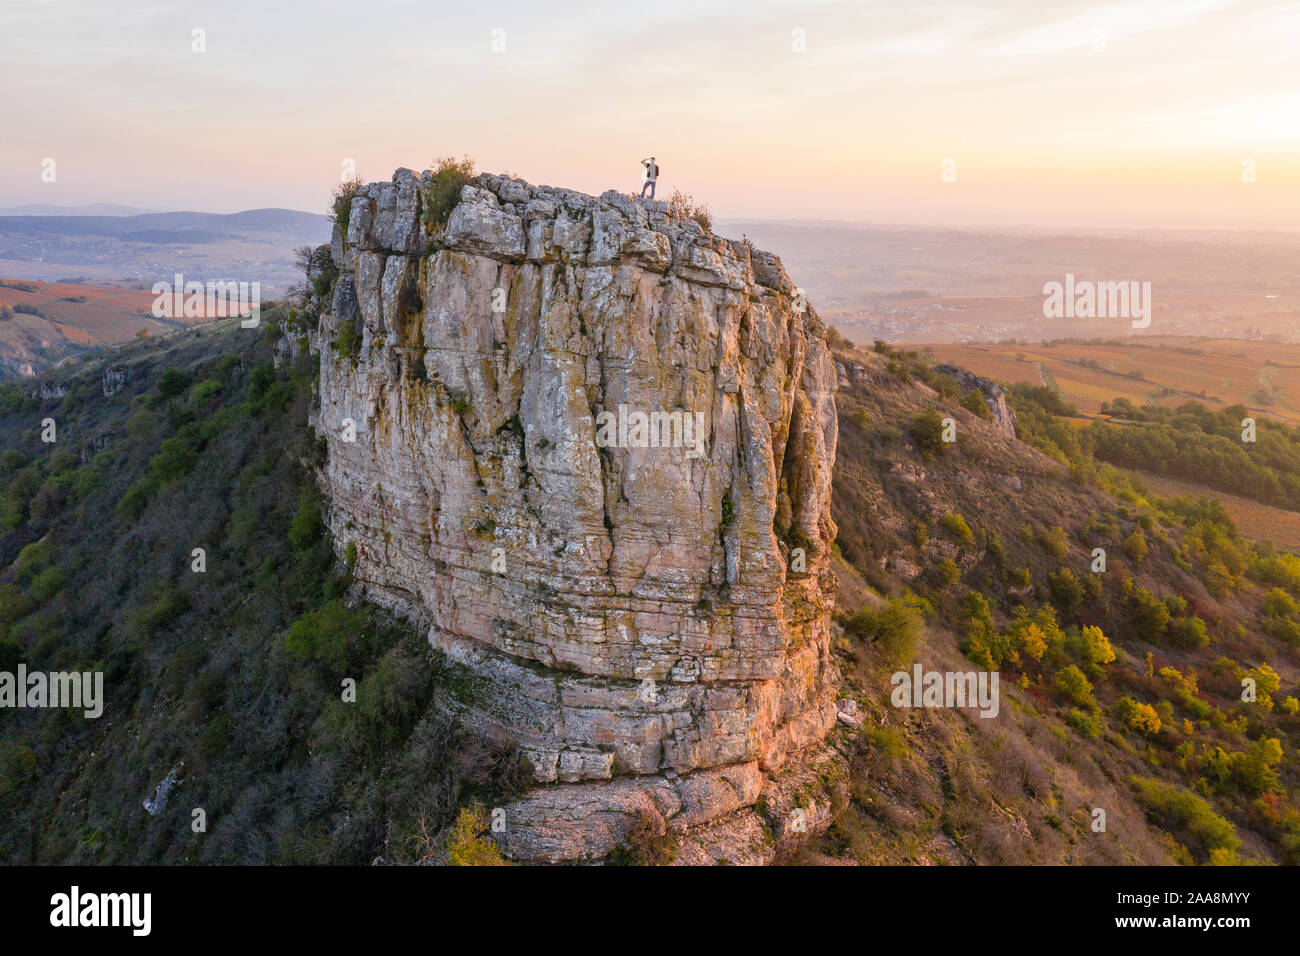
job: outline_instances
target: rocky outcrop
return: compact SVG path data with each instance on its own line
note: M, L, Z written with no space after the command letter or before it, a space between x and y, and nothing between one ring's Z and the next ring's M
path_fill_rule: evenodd
M1015 438L1015 415L1006 402L1006 393L1004 388L991 380L974 374L968 370L949 364L941 364L934 367L935 372L947 375L955 379L965 393L973 389L978 389L984 398L992 414L992 421L998 432L1008 438Z
M43 382L36 387L30 390L28 394L30 398L45 401L61 399L67 395L69 390L66 386L58 382Z
M104 397L111 397L122 391L132 381L132 371L129 366L113 365L105 367L103 374L103 384L102 389Z
M458 676L446 682L446 705L481 732L514 741L530 761L538 787L506 809L501 844L517 860L598 859L620 843L646 813L685 835L727 844L715 829L755 802L776 772L821 743L836 721L836 675L827 650L832 603L830 489L836 441L835 374L822 323L811 309L796 309L796 290L776 256L710 234L661 203L609 192L598 197L486 175L466 184L444 225L422 222L429 174L400 169L390 182L361 186L315 273L331 279L311 341L322 357L316 427L328 446L321 479L336 547L357 549L354 576L365 596L419 622Z

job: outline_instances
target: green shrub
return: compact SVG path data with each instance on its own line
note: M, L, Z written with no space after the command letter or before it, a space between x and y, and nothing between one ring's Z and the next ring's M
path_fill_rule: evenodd
M1186 617L1172 618L1166 629L1165 635L1168 642L1180 648L1191 649L1207 646L1210 642L1205 623L1200 617L1193 615Z
M1100 711L1094 710L1084 711L1072 707L1067 716L1067 723L1081 735L1090 738L1095 738L1099 736L1104 728L1103 718Z
M435 163L432 178L423 191L423 222L429 228L436 228L443 225L460 199L462 189L474 175L474 162L467 156L458 161L450 156L439 158Z
M962 575L960 567L950 558L944 557L937 566L937 572L941 582L945 585L951 585L956 583L961 580Z
M24 591L13 583L6 583L0 586L0 627L6 626L26 616L32 608L32 604Z
M190 441L178 436L164 440L158 453L150 460L146 479L158 486L182 477L187 474L197 461L198 456Z
M197 408L207 404L221 392L222 384L220 380L210 378L196 384L190 389L188 400L190 405Z
M342 358L351 360L352 364L356 366L363 343L363 335L359 322L353 318L339 322L336 332L331 344L335 352Z
M1242 844L1232 824L1214 812L1210 805L1201 797L1156 779L1132 777L1130 781L1136 790L1138 800L1158 822L1167 827L1176 828L1193 839L1203 855L1207 857L1215 850L1222 850L1234 855Z
M1185 710L1198 720L1209 720L1213 713L1213 707L1208 703L1202 700L1186 689L1179 688L1174 691L1175 698Z
M449 403L450 408L459 416L463 416L471 412L472 406L468 392L462 393L456 393L451 396ZM724 495L724 511L725 509L725 501L728 500Z
M1285 591L1279 588L1274 588L1263 598L1262 609L1266 616L1273 619L1292 618L1300 613L1300 605Z
M1095 709L1097 705L1092 695L1093 686L1078 666L1071 664L1057 672L1054 679L1055 686L1073 702L1090 709Z
M1136 529L1123 543L1123 549L1130 559L1139 564L1146 558L1148 551L1145 539L1140 530Z
M364 184L358 178L338 184L333 190L329 212L330 219L338 224L342 235L347 236L352 202L358 190Z
M428 698L428 670L421 658L398 646L388 650L373 669L359 681L354 702L335 700L331 702L313 728L313 739L319 752L337 752L353 763L373 764L405 738ZM365 666L364 652L351 650L336 643L327 648L319 642L313 650L330 655L319 660L337 675L348 673L347 668L336 666L350 656L353 667Z
M936 409L931 408L914 418L908 432L919 449L926 454L933 454L942 452L946 444L943 440L943 420Z
M1284 552L1277 553L1257 558L1249 566L1249 574L1262 583L1280 586L1294 593L1300 593L1300 557Z
M323 530L319 491L313 486L306 486L300 495L297 510L290 524L289 535L290 541L295 550L301 551L312 546L321 537Z
M156 387L157 395L163 399L173 398L182 394L191 386L192 376L172 367L168 367L160 374Z
M67 582L67 575L62 568L55 566L45 569L34 577L29 587L30 596L36 605L41 605L45 603L61 591Z
M293 623L286 634L283 643L286 654L300 660L317 662L335 674L344 674L352 667L358 666L367 654L373 642L365 615L350 608L340 599L335 598L317 610L304 615Z
M974 545L974 538L973 533L966 520L959 512L948 512L942 517L941 522L950 535L962 546L968 547Z
M845 626L846 631L855 638L877 644L889 661L899 664L914 660L924 625L921 613L905 600L896 598L890 600L878 609L861 609L849 618Z
M35 576L44 570L50 565L51 557L48 545L42 542L34 542L23 547L19 553L15 565L15 575L19 583L25 585L29 584Z
M210 764L218 758L225 750L231 740L232 723L230 717L224 710L214 715L208 723L199 741L197 754L201 765Z
M1070 546L1069 537L1063 528L1059 526L1052 526L1041 536L1042 543L1046 550L1057 560L1063 560L1069 554Z
M960 385L955 378L945 373L935 373L928 382L938 393L941 398L947 401L959 398L961 391Z
M155 599L137 612L134 619L134 626L144 637L151 637L156 635L189 609L191 605L190 594L174 585L168 584L157 589Z
M662 817L643 808L638 814L624 842L609 858L616 865L663 866L670 865L677 855L678 843L676 835L668 829Z
M37 765L35 755L31 748L21 742L0 739L0 799L6 798L20 789L25 782L35 774Z
M128 488L116 506L116 512L127 519L134 520L142 513L148 502L149 494L143 482L137 482Z
M1171 619L1171 615L1168 605L1146 589L1133 583L1132 579L1126 579L1123 585L1124 601L1130 619L1142 638L1149 640L1158 640L1162 638Z
M1280 778L1275 768L1284 759L1280 740L1273 738L1263 738L1252 742L1244 751L1229 753L1217 746L1202 759L1201 764L1207 777L1223 790L1233 785L1248 795L1254 796L1279 788Z
M991 609L986 599L979 592L969 591L963 599L961 607L961 619L965 627L965 636L960 645L961 652L984 670L995 670L1019 658L1014 637L998 632L993 623Z
M902 732L891 727L873 727L869 729L868 734L872 747L891 761L901 758L907 755L910 749L906 738Z
M1085 586L1073 573L1069 568L1063 567L1049 576L1048 585L1053 604L1064 613L1073 614L1078 612L1082 606L1085 596Z
M986 400L979 389L972 389L961 399L961 406L982 419L992 419L992 412Z

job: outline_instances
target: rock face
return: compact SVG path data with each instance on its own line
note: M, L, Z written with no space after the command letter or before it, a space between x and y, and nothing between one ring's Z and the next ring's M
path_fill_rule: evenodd
M132 373L130 367L114 365L106 367L103 374L103 397L111 397L121 391L132 381Z
M976 375L968 370L948 364L941 364L934 367L935 372L949 375L955 379L963 390L978 389L985 399L993 416L993 422L999 432L1009 438L1015 438L1015 415L1006 402L1004 388L991 380Z
M515 859L551 861L600 858L647 815L688 837L756 802L774 771L816 750L836 720L836 673L827 650L832 603L830 485L836 443L835 370L820 319L805 306L777 257L710 234L660 203L608 192L598 198L494 175L472 179L443 225L421 222L430 174L399 170L390 182L361 186L318 274L337 271L311 338L322 360L315 426L328 445L322 474L330 527L340 552L355 544L355 577L367 597L417 621L462 674L446 700L464 722L517 743L532 765L538 787L507 808L501 844Z

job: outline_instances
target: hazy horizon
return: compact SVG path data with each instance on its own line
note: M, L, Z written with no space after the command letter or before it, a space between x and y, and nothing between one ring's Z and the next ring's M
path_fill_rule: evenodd
M1218 231L1262 234L1273 233L1289 234L1300 233L1300 225L1149 225L1129 225L1118 223L1076 223L1044 224L1025 222L948 224L898 221L894 222L817 218L774 218L741 214L716 217L716 223L744 225L748 223L805 228L860 230L922 230L963 232L984 231L1013 234L1020 232L1039 233L1066 236L1125 232L1148 233L1193 233ZM126 213L99 213L65 212L19 213L14 211L25 206L42 206L52 209L79 209L83 206L62 206L58 204L8 204L0 200L0 217L47 216L99 216L109 218L125 218L138 215L192 214L199 215L231 215L268 210L327 217L327 212L279 206L234 208L223 210L191 208L181 209L142 208ZM124 204L109 201L88 203L84 206L125 206Z
M1048 13L1023 3L815 4L790 12L773 2L660 3L630 24L621 11L573 4L559 11L514 3L454 12L403 1L357 9L335 2L320 4L312 17L237 0L218 9L191 2L168 7L17 0L0 12L0 80L6 89L0 173L4 205L109 203L181 209L277 207L319 212L351 160L362 179L387 179L396 167L426 168L438 154L469 154L483 168L592 192L639 189L640 158L654 153L663 169L661 197L677 187L710 204L717 217L949 226L1280 228L1300 221L1300 86L1292 61L1300 36L1300 2L1210 0L1188 4L1155 0L1096 8L1065 1ZM45 159L55 160L56 181L41 181ZM1242 181L1249 161L1257 181Z

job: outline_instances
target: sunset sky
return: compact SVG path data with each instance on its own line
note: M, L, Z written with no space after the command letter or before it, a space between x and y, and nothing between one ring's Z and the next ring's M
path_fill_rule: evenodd
M1148 0L1102 4L1028 0L784 3L765 0L657 0L645 4L330 2L279 11L268 2L165 3L5 0L0 18L0 204L114 202L160 209L237 210L268 205L322 211L348 157L364 179L387 178L398 165L425 169L438 154L470 154L481 168L593 192L639 189L640 158L653 153L662 167L661 197L681 187L722 216L952 225L1300 226L1300 3ZM44 158L56 160L56 183L40 181ZM192 51L194 29L206 30L206 53ZM1241 181L1245 160L1254 160L1257 183ZM954 161L956 182L940 179L945 159ZM503 31L505 51L493 52L493 30Z

